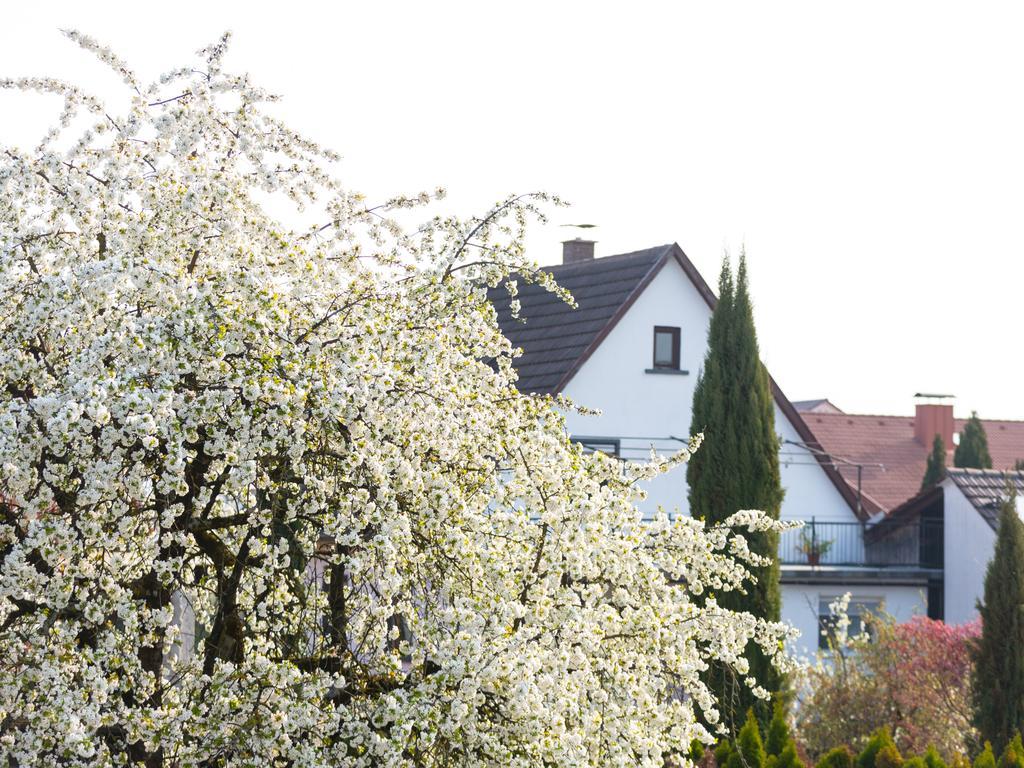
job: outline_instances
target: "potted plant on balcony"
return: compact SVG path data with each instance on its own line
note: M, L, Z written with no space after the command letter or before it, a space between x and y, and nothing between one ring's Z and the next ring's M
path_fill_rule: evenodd
M820 563L821 557L829 551L833 543L833 540L820 539L805 529L801 531L799 542L797 546L798 551L804 553L807 559L808 564L812 566L816 566Z

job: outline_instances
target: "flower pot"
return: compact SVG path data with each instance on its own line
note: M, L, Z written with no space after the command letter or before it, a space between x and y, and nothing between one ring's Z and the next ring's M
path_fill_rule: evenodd
M807 557L808 565L815 566L819 565L821 555L817 552L808 552Z

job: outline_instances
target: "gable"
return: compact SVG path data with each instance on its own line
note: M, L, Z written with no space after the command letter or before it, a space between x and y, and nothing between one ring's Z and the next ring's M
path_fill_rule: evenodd
M572 294L579 306L576 310L537 285L522 285L519 290L520 320L512 319L507 292L500 286L488 292L488 296L496 308L501 329L513 344L523 349L523 354L513 362L519 375L518 388L525 393L559 393L565 389L668 262L676 264L711 314L718 299L677 243L623 254L544 268ZM846 505L865 521L869 515L858 505L856 493L843 479L799 414L772 378L769 379L777 409L801 445L794 449L806 452L810 460L820 466ZM651 345L646 331L632 342L643 347ZM698 368L694 365L691 374L695 382Z

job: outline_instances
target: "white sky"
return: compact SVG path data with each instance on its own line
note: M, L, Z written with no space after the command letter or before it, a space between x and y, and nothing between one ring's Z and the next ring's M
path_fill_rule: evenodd
M507 193L543 189L575 203L530 238L542 264L560 260L560 240L576 234L558 223L594 222L599 256L677 241L714 286L723 250L747 247L762 353L773 375L792 400L826 396L849 412L911 413L915 391L955 393L958 414L977 409L983 417L1024 419L1024 265L1020 222L1024 199L1023 5L1010 3L872 2L745 3L445 2L229 3L176 1L171 3L23 2L5 4L0 23L0 76L55 75L105 91L115 80L57 31L74 27L109 44L146 79L191 61L191 54L229 28L236 34L227 65L284 96L293 125L345 155L339 173L354 187L375 198L445 185L451 206L464 214L482 211ZM4 94L0 96L0 142L27 142L56 112L56 103Z

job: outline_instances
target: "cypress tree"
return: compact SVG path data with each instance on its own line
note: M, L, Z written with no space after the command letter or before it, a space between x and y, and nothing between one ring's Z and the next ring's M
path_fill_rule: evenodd
M786 708L783 701L777 699L774 704L773 715L768 727L765 738L764 747L767 755L766 768L806 768L800 759L786 718Z
M782 702L778 700L774 703L772 718L767 731L764 745L766 753L770 756L780 756L791 740L789 727L786 719L785 708Z
M1016 494L1011 492L1001 507L994 554L986 573L983 598L978 607L982 622L982 632L975 648L974 691L974 721L982 739L991 742L997 752L1003 752L1024 723L1024 525L1016 511Z
M997 763L997 768L1024 768L1024 745L1019 732L1014 732L1013 736L1006 746Z
M732 741L727 738L723 738L718 742L713 751L716 765L719 768L726 768L730 757L734 750Z
M816 764L815 768L854 768L854 757L849 748L844 745L835 748L826 753Z
M954 466L960 468L991 469L992 462L988 447L987 438L984 428L976 412L972 412L960 435L960 441L954 453Z
M976 757L973 764L973 768L996 768L996 761L991 743L986 741L984 746L984 750Z
M740 757L745 768L765 768L767 756L761 738L759 724L752 709L748 709L746 721L740 730L736 745L736 752Z
M945 464L946 452L944 442L940 435L936 434L933 441L932 450L927 460L926 469L922 482L921 491L940 482L945 475Z
M895 744L889 744L879 750L875 758L875 768L899 768L903 765L904 761Z
M895 749L895 745L888 727L884 726L873 732L863 750L856 758L856 768L876 768L876 762L878 755L889 747Z
M741 256L735 284L726 258L719 278L719 298L711 319L706 357L694 394L691 434L704 432L704 442L687 465L687 478L691 514L711 524L719 523L738 510L759 509L778 519L783 494L779 470L779 439L775 430L774 405L769 376L760 360L749 291L745 253ZM751 551L771 558L770 565L750 569L755 582L747 586L746 593L728 592L716 596L721 606L771 620L780 619L779 565L777 561L778 535L770 532L745 533ZM771 716L770 705L757 698L722 665L712 665L706 679L718 698L724 722L732 731L742 711L753 706L760 722L767 724ZM751 644L746 653L752 675L769 693L781 690L783 681L762 652Z
M769 758L769 765L774 760L774 768L805 768L804 764L797 753L795 742L791 740L777 758Z

